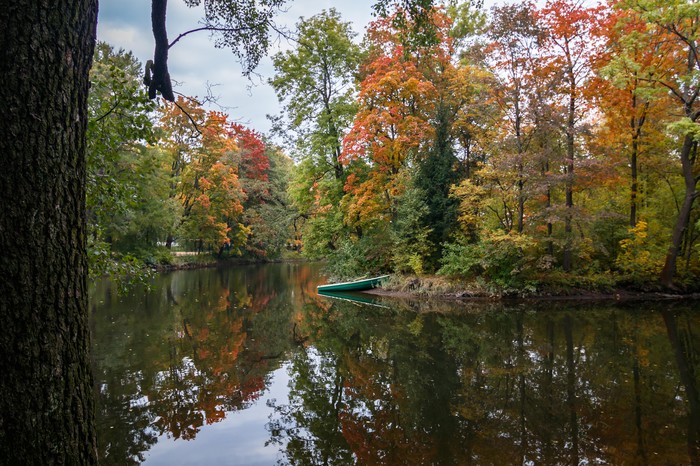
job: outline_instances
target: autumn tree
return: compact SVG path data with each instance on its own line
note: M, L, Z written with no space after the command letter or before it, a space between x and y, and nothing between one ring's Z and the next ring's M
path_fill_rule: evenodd
M168 170L171 188L168 198L177 200L181 207L181 214L169 236L170 241L178 239L199 250L210 250L220 255L246 255L251 258L267 258L279 255L288 237L289 214L286 193L291 161L257 132L237 123L231 123L228 116L220 112L206 111L192 99L178 98L176 105L163 106L160 127L163 133L162 148L171 157Z
M225 114L218 112L205 112L196 105L191 114L181 108L187 105L184 99L180 98L177 105L170 105L166 108L163 120L164 128L171 128L169 136L175 144L170 147L173 158L173 166L178 166L179 178L175 186L175 196L182 205L183 215L178 227L178 235L198 250L213 250L221 254L224 249L232 247L237 251L244 245L250 232L241 222L245 195L241 188L238 173L238 158L233 156L240 148ZM191 115L201 115L201 126L196 126L197 136L191 135L195 138L184 142L180 136L190 133Z
M345 164L364 167L348 176L345 186L346 195L343 201L345 222L353 228L359 238L367 234L387 238L390 224L398 219L399 200L405 191L408 178L401 173L418 162L419 154L427 152L427 147L434 133L430 118L433 116L437 98L435 84L426 76L416 58L402 42L400 33L395 28L390 17L376 20L368 29L367 39L371 46L368 58L360 71L364 77L360 85L359 108L351 130L344 141L343 160ZM424 50L427 60L431 59L429 50Z
M596 80L598 100L597 104L606 117L606 127L610 128L612 138L617 136L628 155L630 188L629 198L629 227L635 227L639 218L640 200L639 169L642 157L653 142L664 137L662 108L668 103L664 97L665 89L649 77L658 70L672 67L673 54L668 54L656 43L650 42L648 37L644 32L646 28L645 24L637 14L630 10L615 9L608 11L600 32L606 41L606 45L596 62L596 66L602 79Z
M530 148L536 117L533 110L537 103L535 90L533 69L543 35L537 24L532 6L512 4L493 8L491 26L488 31L488 36L491 41L487 49L496 75L499 80L499 85L494 87L495 100L504 113L503 128L505 132L503 140L505 144L499 152L503 151L512 162L515 174L516 208L513 223L518 233L524 233L525 206L528 195L526 188L527 179L531 177L527 170L532 164Z
M565 138L565 151L562 169L565 175L564 243L562 265L564 271L571 271L573 264L573 228L575 219L574 199L575 172L577 152L581 153L577 140L586 115L587 103L582 93L582 89L591 75L591 66L590 59L596 43L591 32L596 26L599 7L585 7L567 0L551 0L536 14L541 27L547 31L543 45L548 52L541 57L554 80L552 82L561 98L562 128Z
M677 153L681 163L684 191L672 232L671 239L660 279L665 286L673 286L677 271L677 260L684 246L691 252L692 242L688 241L689 228L693 206L697 195L696 191L698 178L695 172L695 166L697 146L697 121L700 116L698 105L698 97L700 90L695 78L700 70L700 58L697 54L698 40L698 21L700 14L697 4L683 0L668 2L649 1L637 2L621 2L620 7L633 10L646 25L642 38L660 54L673 60L674 66L657 68L641 60L635 61L635 56L627 53L623 58L639 67L643 81L662 87L670 93L675 109L669 112L676 117L676 122L670 127L679 139L679 148ZM625 37L630 40L631 32Z
M230 133L238 148L230 154L232 163L236 166L240 184L245 197L243 204L243 222L251 231L243 252L250 257L259 259L273 258L279 255L290 235L288 228L292 214L287 195L288 179L291 173L291 160L276 146L265 140L257 132L238 124L231 124Z
M667 111L671 103L665 88L648 78L664 69L672 70L674 55L667 53L645 33L646 25L635 12L614 7L607 9L598 32L606 45L597 54L594 63L596 75L586 91L594 101L601 117L589 142L608 171L607 180L601 179L598 201L610 207L609 214L595 221L595 230L606 230L600 241L609 252L617 270L634 277L652 280L661 272L666 239L671 229L669 212L659 208L674 197L673 192L678 183L677 163L669 152L671 141L666 127L670 121ZM617 188L627 183L627 191Z
M294 167L294 162L281 148L270 141L265 139L265 154L269 164L267 190L268 198L262 198L257 205L247 206L246 216L256 215L259 222L250 221L246 222L252 227L252 234L248 244L248 251L255 247L255 252L264 249L265 257L270 258L279 257L285 248L289 247L294 238L293 224L295 220L300 218L299 214L293 207L289 194L289 186ZM243 181L245 190L246 177ZM259 229L256 225L260 225Z
M456 28L455 21L469 22L480 16L480 11L463 10L455 13L456 19L440 9L433 12L434 31L437 44L431 47L417 48L415 52L419 66L426 77L434 84L437 96L430 120L434 131L428 149L419 155L414 183L423 195L427 210L422 227L430 229L427 238L431 252L425 258L425 270L436 270L442 253L442 245L451 239L457 230L457 202L449 195L452 185L460 181L463 175L459 169L459 161L457 157L459 129L457 123L466 107L478 107L478 98L473 89L480 84L480 77L473 66L465 65L466 73L455 66L453 58L456 53L454 36L458 33L462 36L476 33L475 29L470 31L463 23L461 31Z
M394 266L399 270L426 272L437 268L443 245L457 230L457 203L449 194L451 186L459 181L465 174L457 154L459 143L468 151L473 137L474 116L480 112L486 75L478 65L454 66L455 38L475 33L480 11L462 8L449 14L444 9L432 9L429 16L431 40L416 34L412 12L397 8L391 17L378 19L368 30L367 40L371 47L364 67L359 98L360 106L353 127L346 140L344 157L349 164L364 164L365 170L349 176L345 190L346 222L362 229L363 234L374 228L376 236L389 232L395 245Z

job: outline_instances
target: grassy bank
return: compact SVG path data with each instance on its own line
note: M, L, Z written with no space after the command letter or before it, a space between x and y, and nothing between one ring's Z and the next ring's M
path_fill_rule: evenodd
M700 289L692 286L684 286L670 291L653 282L643 283L631 283L627 280L617 279L610 274L591 276L578 276L571 274L558 273L549 275L546 280L532 281L520 288L507 288L479 278L468 281L455 280L440 276L429 276L395 275L379 289L371 291L375 294L390 295L400 297L414 297L448 299L489 299L493 300L508 299L602 299L625 300L668 299L700 299Z

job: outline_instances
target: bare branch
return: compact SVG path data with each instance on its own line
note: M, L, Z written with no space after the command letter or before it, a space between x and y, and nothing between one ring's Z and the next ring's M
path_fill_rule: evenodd
M261 26L265 25L265 23L259 23L255 25L238 28L229 28L210 26L205 26L187 31L181 34L174 40L168 45L168 49L172 47L179 41L186 36L193 33L198 32L204 31L221 32L239 32L256 29Z
M189 120L192 124L196 132L200 135L202 135L202 131L200 130L199 126L195 120L193 118L178 102L173 100L174 105L176 105ZM185 96L180 93L176 93L179 95L190 99L195 102L197 102L196 100Z
M117 109L120 103L120 99L117 99L113 106L104 114L101 116L95 119L94 122L96 123L107 117Z

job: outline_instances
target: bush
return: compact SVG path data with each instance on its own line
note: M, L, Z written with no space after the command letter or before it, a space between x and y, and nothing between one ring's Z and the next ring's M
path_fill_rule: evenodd
M169 249L163 246L159 246L152 248L140 248L134 251L133 255L146 265L152 267L167 265L172 265L174 260L172 253Z
M339 248L329 256L326 270L332 277L340 279L347 279L361 277L375 274L389 270L391 258L390 254L392 247L391 242L387 235L368 235L354 241L349 239L342 242Z
M441 267L438 273L443 275L465 279L482 277L503 288L520 288L528 285L536 265L536 255L532 253L536 243L533 239L525 235L506 233L493 232L487 234L481 241L474 243L461 242L445 244Z
M641 282L654 281L660 274L663 264L663 254L654 248L650 243L648 237L648 224L644 221L640 220L635 227L629 229L629 237L620 241L620 252L616 259L615 264L618 270L628 277L633 282Z

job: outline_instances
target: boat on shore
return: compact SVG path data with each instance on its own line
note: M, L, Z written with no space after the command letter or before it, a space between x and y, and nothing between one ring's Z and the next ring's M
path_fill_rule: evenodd
M319 292L352 291L362 291L372 289L380 286L382 282L387 281L390 275L384 275L376 277L363 279L352 281L320 285L316 288Z

